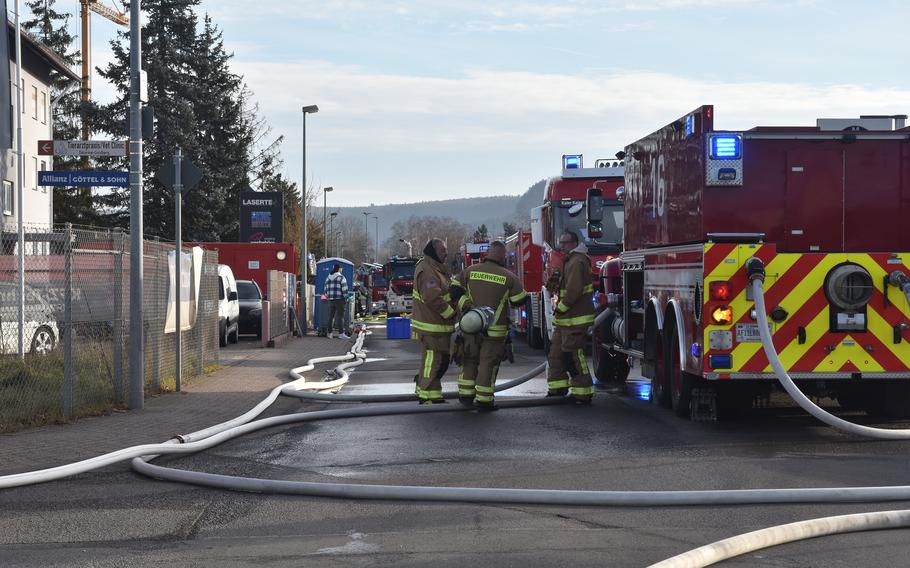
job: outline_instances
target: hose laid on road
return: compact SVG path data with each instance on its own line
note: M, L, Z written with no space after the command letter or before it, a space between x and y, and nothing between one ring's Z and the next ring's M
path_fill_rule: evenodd
M123 461L142 456L150 457L163 454L178 453L190 453L199 450L182 451L178 448L194 447L192 443L209 439L220 433L233 430L259 415L281 395L286 392L297 392L297 388L325 388L326 383L308 383L302 376L295 381L275 387L262 401L249 411L238 417L190 434L178 435L164 443L137 445L69 464L35 471L0 476L0 489L10 488L47 482L98 469ZM361 332L350 351L345 355L312 359L306 367L312 367L319 363L337 361L345 362L336 369L340 376L347 377L346 369L361 364L366 357L361 351L366 333Z
M910 526L910 510L895 510L826 517L807 520L767 528L739 535L700 547L651 565L647 568L699 568L758 550L792 542L829 535L874 530L902 528Z

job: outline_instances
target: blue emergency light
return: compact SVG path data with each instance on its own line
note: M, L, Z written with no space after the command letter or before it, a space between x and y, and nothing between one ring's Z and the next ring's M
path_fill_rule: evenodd
M583 160L583 155L563 155L563 169L578 169L582 168Z
M736 135L716 135L711 138L710 156L712 159L727 160L740 159L742 152L742 140L740 136Z
M686 117L685 126L685 135L687 138L692 136L695 131L694 118L694 114L691 114Z

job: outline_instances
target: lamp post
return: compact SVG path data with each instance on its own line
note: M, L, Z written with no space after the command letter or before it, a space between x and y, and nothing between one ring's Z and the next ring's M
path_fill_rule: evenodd
M340 257L342 258L344 257L343 250L343 244L340 243L344 242L340 239L342 232L340 230L335 232L334 237L334 241L333 250L335 250L337 255L340 251Z
M305 335L307 331L307 314L308 298L307 273L308 267L307 244L307 221L306 198L306 115L310 113L314 113L318 112L318 105L302 106L302 172L301 195L301 265L300 271L302 290L301 294L302 300L301 318L303 323L303 329L302 331Z
M405 243L408 247L409 252L407 256L412 257L413 256L412 251L412 243L402 238L399 238L399 242Z
M370 215L370 211L364 211L363 213L365 217L365 237L364 262L366 262L368 254L369 248L368 224L368 219Z
M329 224L328 241L331 245L331 250L337 254L334 237L335 237L334 229L333 228L334 220L338 214L338 212L331 212L329 219Z
M379 217L374 215L376 236L375 245L376 249L375 250L374 262L378 262L379 258L379 244L378 229L378 225Z
M327 193L333 191L333 187L329 186L323 188L324 201L323 214L323 239L324 253L325 257L328 257L328 242L326 230L327 197Z

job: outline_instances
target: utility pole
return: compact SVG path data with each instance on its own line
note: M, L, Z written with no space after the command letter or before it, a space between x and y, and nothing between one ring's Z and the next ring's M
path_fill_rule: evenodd
M130 368L129 389L129 409L141 409L144 405L144 366L143 283L143 237L144 233L143 216L143 149L141 119L140 88L141 53L141 0L131 0L130 5L130 133L129 141L130 155L130 306L129 364Z

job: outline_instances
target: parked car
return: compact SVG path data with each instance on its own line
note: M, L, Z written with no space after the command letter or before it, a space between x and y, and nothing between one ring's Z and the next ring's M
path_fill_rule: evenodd
M24 334L25 336L25 352L40 355L47 355L56 348L60 336L56 318L56 311L35 288L26 285L25 292ZM17 284L13 282L0 282L0 354L18 354L18 291Z
M254 334L261 339L262 331L262 294L260 289L256 282L249 280L237 280L236 282L239 299L239 334Z
M237 283L230 267L223 264L218 264L219 286L219 344L223 347L230 343L237 343L239 339L239 333L240 305L237 288Z

